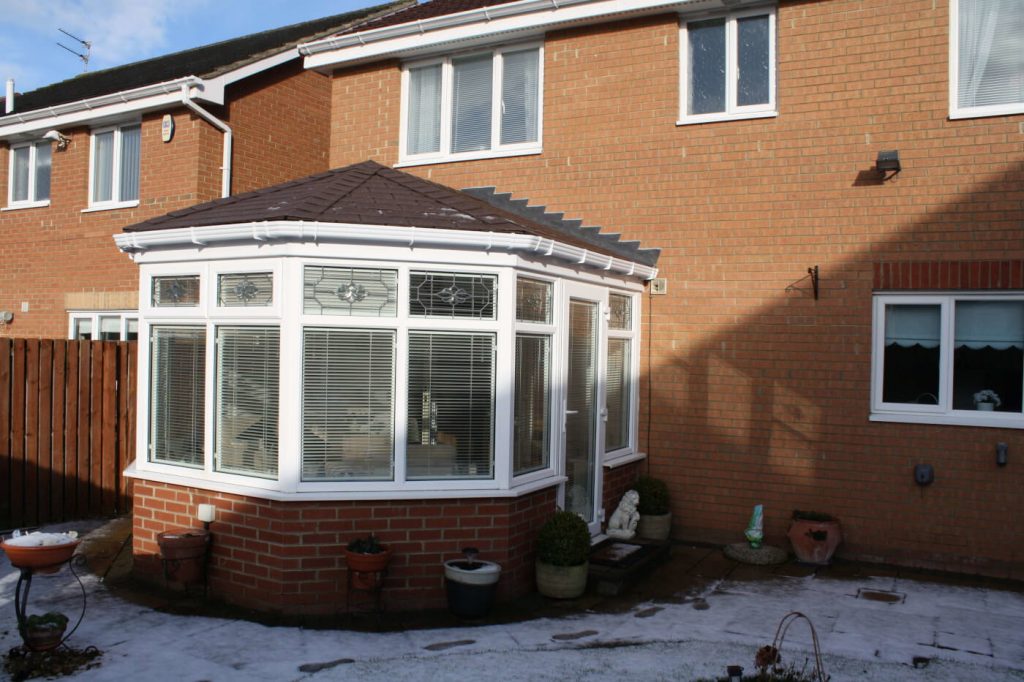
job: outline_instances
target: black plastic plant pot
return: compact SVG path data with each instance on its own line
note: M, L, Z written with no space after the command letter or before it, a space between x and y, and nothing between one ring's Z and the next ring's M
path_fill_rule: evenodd
M447 597L449 609L454 615L464 618L479 618L485 616L493 605L501 570L500 564L484 561L452 560L445 562L445 577Z

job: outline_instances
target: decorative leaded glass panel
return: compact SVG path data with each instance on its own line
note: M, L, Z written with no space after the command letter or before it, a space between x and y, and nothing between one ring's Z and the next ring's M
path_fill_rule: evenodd
M157 307L193 307L199 305L199 288L200 280L199 275L186 275L182 276L161 276L152 278L152 306Z
M551 308L552 286L550 282L536 280L525 278L517 278L517 287L516 316L518 321L528 322L551 323Z
M632 301L631 296L613 293L609 295L609 306L610 310L609 329L628 330L632 329Z
M273 273L234 273L218 275L218 306L225 307L266 307L273 304Z
M494 319L497 277L493 275L442 273L410 272L410 316L419 317Z
M309 314L379 317L395 317L397 313L397 270L316 266L307 265L304 270L304 313Z

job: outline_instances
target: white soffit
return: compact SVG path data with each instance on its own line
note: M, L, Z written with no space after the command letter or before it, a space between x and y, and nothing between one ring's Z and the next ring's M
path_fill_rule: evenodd
M487 251L500 251L545 257L599 271L609 272L619 276L648 280L656 276L657 268L533 235L465 230L291 221L278 221L130 232L113 235L116 244L122 252L135 253L161 248L194 248L250 242L264 243L275 242L343 243L432 248L452 248Z
M339 35L300 45L299 52L305 56L305 68L328 71L337 66L353 64L390 56L414 55L447 44L458 43L466 45L495 42L503 36L518 34L522 37L541 34L548 30L564 26L597 23L616 16L641 15L677 11L710 11L741 6L775 4L764 0L521 0L516 2L447 15L361 32Z

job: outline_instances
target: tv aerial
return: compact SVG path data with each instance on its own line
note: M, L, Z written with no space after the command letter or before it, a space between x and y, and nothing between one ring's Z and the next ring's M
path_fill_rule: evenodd
M81 39L59 27L58 30L79 43L86 48L83 54L57 41L58 46L59 46L78 57L84 63L83 72L87 72L91 53L92 42Z

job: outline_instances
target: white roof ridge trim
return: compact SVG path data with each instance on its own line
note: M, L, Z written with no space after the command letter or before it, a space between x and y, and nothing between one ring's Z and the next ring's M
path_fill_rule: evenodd
M299 240L320 243L332 242L431 247L474 248L481 250L499 248L551 257L565 262L598 270L610 271L620 275L648 280L656 276L657 268L632 261L592 252L588 249L533 235L484 231L341 223L327 223L311 221L260 221L224 225L129 232L113 235L116 244L122 252L136 252L159 248L207 246L222 243L249 241L264 243L269 240Z

